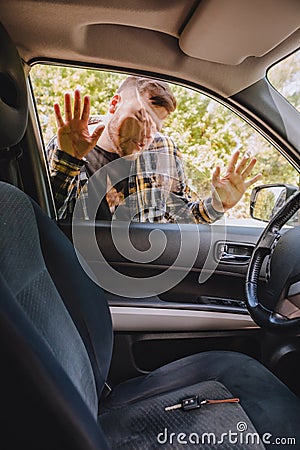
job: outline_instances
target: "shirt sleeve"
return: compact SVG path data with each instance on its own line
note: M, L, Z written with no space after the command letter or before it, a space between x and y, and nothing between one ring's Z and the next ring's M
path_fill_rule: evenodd
M62 151L57 148L56 137L54 137L48 144L46 149L49 165L50 176L55 203L59 219L65 219L71 217L75 204L76 199L79 195L81 188L79 177L81 169L84 164L82 160L78 159L67 153Z
M167 140L169 148L173 151L175 162L177 175L176 180L173 187L172 192L174 194L184 202L192 213L196 223L212 223L220 219L224 214L215 210L212 205L212 198L210 197L204 199L199 199L195 201L191 201L191 195L190 190L187 184L183 164L182 157L180 152L177 146L173 140L169 136Z

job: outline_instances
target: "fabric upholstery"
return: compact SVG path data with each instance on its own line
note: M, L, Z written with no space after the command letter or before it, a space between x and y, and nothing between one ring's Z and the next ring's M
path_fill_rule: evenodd
M0 355L1 359L0 388L1 408L0 412L1 428L1 445L12 450L17 450L21 448L33 450L104 450L108 448L103 434L86 403L49 346L16 301L0 272Z
M39 245L37 227L33 209L28 199L17 190L8 185L1 184L0 222L0 235L6 239L1 238L0 253L0 268L2 275L9 287L16 300L21 306L47 343L57 359L73 382L95 417L98 409L94 376L88 355L77 330L66 309L47 271ZM6 231L8 226L12 239L8 239Z
M112 449L121 448L125 450L145 450L163 445L163 449L186 448L193 448L197 443L201 449L210 450L218 447L218 441L222 441L222 435L230 430L237 432L237 424L242 421L246 424L248 433L256 433L254 426L239 403L229 403L209 405L204 405L200 408L188 411L180 409L172 411L164 411L166 406L174 405L183 399L199 395L200 400L211 399L227 399L233 397L232 393L220 382L211 380L191 385L179 389L145 398L139 401L120 406L116 406L103 412L99 418L102 427L107 436ZM250 450L254 447L245 442L234 446L239 450ZM232 444L223 436L222 448L232 450ZM256 450L266 448L256 439ZM173 434L185 433L178 440Z
M106 414L110 411L115 414L116 410L120 412L119 419L115 418L115 427L118 427L117 422L122 422L126 405L136 405L142 401L156 397L209 380L218 381L228 389L234 397L239 397L241 405L261 437L265 433L270 433L275 437L296 437L298 443L300 443L299 419L300 415L300 400L288 388L260 363L254 359L240 353L223 351L209 351L181 359L164 366L152 372L148 375L129 380L116 386L111 395L105 400L100 411L100 424L101 422L101 413ZM285 448L284 446L276 445L278 449ZM150 424L153 419L147 415Z
M104 382L99 375L96 382L98 356L94 355L97 350L97 343L90 343L94 331L89 331L88 322L91 315L88 306L91 299L95 300L93 288L97 288L97 294L101 299L101 291L85 274L78 263L72 246L59 229L35 204L34 208L28 197L13 186L0 182L0 327L1 333L0 342L1 360L3 367L0 380L2 405L1 419L3 434L7 433L12 449L17 448L22 442L27 442L30 449L45 449L106 448L105 439L96 421L99 398ZM73 310L73 321L48 271L40 245L40 239L34 210L47 220L39 225L50 238L57 238L57 246L62 236L64 243L56 255L58 261L61 251L72 267L72 256L75 262L74 275L78 269L82 273L79 281L85 281L85 287L92 286ZM111 339L110 316L106 321L110 331L106 337L107 347L106 356L103 360L104 379L109 368L105 366L105 361L110 359L109 337ZM57 275L66 283L61 266L57 265ZM78 313L86 297L87 299L86 313ZM94 301L93 320L98 319L98 307ZM13 432L14 423L24 432L19 434ZM53 437L50 431L53 426L55 431ZM22 420L17 420L18 414L22 414ZM42 434L47 438L45 443L42 439ZM103 311L108 311L107 303ZM81 317L76 325L76 319ZM61 258L62 263L67 262Z
M52 222L34 202L32 202L38 227L40 243L42 251L48 271L78 330L87 350L93 369L98 397L100 397L109 370L112 352L113 337L111 317L107 301L103 292L86 274L79 263L72 244L59 229L56 224Z

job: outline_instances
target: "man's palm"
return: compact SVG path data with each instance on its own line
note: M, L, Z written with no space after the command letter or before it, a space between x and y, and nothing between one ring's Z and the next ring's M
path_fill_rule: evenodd
M96 144L103 131L104 127L103 125L98 126L92 134L91 136L88 129L88 123L90 111L90 100L88 96L84 96L84 105L81 113L81 99L80 92L76 89L74 96L74 114L72 114L71 103L71 98L69 93L65 94L65 121L63 120L59 105L56 103L54 107L55 114L58 127L57 135L59 148L69 154L81 160Z
M256 159L252 158L250 162L248 157L244 156L238 164L239 152L235 152L230 161L224 178L220 176L220 167L217 167L214 172L212 177L213 195L213 206L220 211L226 211L236 205L242 197L247 189L259 179L261 178L261 174L258 174L248 180L247 179L256 163Z

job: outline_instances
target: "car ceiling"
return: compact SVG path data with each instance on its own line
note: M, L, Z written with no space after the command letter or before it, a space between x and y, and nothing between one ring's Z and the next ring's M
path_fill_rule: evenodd
M154 74L162 74L169 79L185 80L195 83L226 97L233 95L256 82L264 76L267 68L275 62L300 47L300 0L184 0L42 0L0 0L1 21L7 29L17 46L21 56L26 62L49 59L104 66Z

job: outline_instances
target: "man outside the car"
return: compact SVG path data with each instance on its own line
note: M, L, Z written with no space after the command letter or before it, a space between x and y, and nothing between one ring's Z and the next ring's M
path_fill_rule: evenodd
M48 145L48 151L51 179L59 218L68 220L72 215L75 202L87 180L100 168L117 159L125 156L124 163L136 167L132 174L122 182L115 185L113 174L108 174L105 181L107 194L100 207L99 218L110 220L117 206L125 199L133 194L137 205L134 211L130 211L131 218L142 222L149 221L171 222L177 220L178 214L171 214L172 208L167 206L167 199L162 197L162 192L171 191L174 197L191 212L190 216L198 223L210 223L220 218L224 212L236 204L249 186L259 179L260 174L247 181L257 160L244 157L238 162L239 152L235 153L232 157L224 177L220 177L220 167L215 168L212 178L212 197L194 202L191 201L185 179L182 163L177 146L171 138L160 133L163 121L176 107L176 100L167 83L146 78L129 76L121 85L110 102L108 120L105 126L101 124L91 131L89 124L90 101L88 96L84 96L84 102L82 108L80 92L76 89L74 97L74 109L72 113L70 93L65 94L65 120L63 120L59 105L55 103L54 107L58 128L57 137L53 138ZM162 159L169 161L168 168L164 167L164 177L157 173L157 167ZM169 183L168 188L163 187L165 182Z

